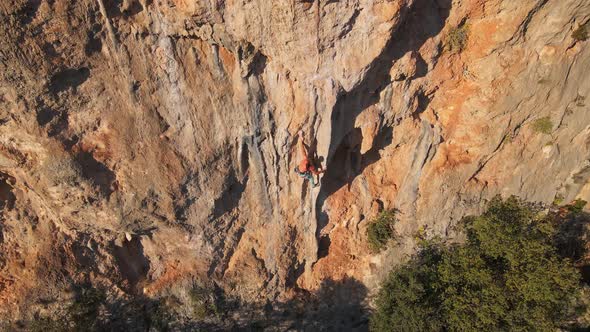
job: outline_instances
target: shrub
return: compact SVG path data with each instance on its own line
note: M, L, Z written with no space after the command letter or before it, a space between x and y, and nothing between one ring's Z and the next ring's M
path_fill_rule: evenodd
M532 123L532 127L535 132L541 133L549 135L552 133L553 125L552 121L551 121L550 117L544 117L536 120Z
M47 317L39 317L31 322L28 327L29 331L34 332L64 332L68 331L67 326L65 326L63 321L59 320L55 320Z
M53 317L38 317L29 323L29 331L42 332L83 331L94 331L102 329L102 317L100 317L100 307L105 304L106 296L102 290L88 287L80 288L75 300L67 305L64 310L57 311Z
M218 315L219 311L217 306L215 297L212 290L202 287L198 286L194 286L189 295L193 308L194 314L196 318L201 320L213 315Z
M199 322L203 321L207 324L220 323L224 311L232 308L222 294L216 294L216 290L211 287L194 286L187 293L184 288L176 288L181 296L177 297L173 293L168 293L157 298L149 298L142 296L133 296L122 298L107 299L106 293L87 285L82 285L77 287L76 297L73 301L66 303L59 309L52 312L51 316L43 317L38 316L27 324L27 331L41 332L92 331L194 331Z
M572 36L575 40L580 41L584 41L588 39L589 38L590 22L590 21L589 21L584 24L579 26L574 32L573 30Z
M451 29L446 39L445 46L445 50L446 50L452 53L458 53L463 51L467 45L468 40L469 36L469 24L464 24Z
M434 242L428 245L406 264L391 273L384 283L376 299L376 310L371 318L370 326L373 331L539 331L558 330L575 316L575 306L580 296L580 274L569 260L565 260L558 255L554 242L556 231L554 219L546 216L539 218L539 211L513 197L504 201L498 198L493 200L485 213L479 216L464 219L462 226L467 236L466 244L449 246Z
M396 210L387 210L382 212L377 218L369 223L367 230L367 234L368 242L370 247L373 251L378 252L382 250L386 245L389 240L395 236L394 226L396 221Z
M564 200L565 199L563 195L557 193L552 203L552 205L558 206L562 204Z
M67 311L67 316L71 322L75 326L75 330L90 331L97 329L99 325L99 307L104 304L106 300L106 296L104 292L95 288L83 288L80 292L78 297L69 307Z
M44 167L44 172L47 178L50 179L53 184L56 185L63 183L71 185L79 181L81 176L81 170L80 166L76 163L67 155L61 156L52 156L45 162Z
M147 326L149 331L155 330L156 331L167 331L171 330L171 325L175 319L173 311L169 307L164 301L155 301L146 305L145 316Z
M581 199L577 199L570 204L566 206L567 210L574 214L579 214L582 212L583 212L584 207L587 205L587 201Z

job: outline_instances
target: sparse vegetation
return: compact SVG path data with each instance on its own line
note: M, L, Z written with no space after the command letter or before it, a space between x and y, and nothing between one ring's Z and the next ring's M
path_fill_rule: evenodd
M575 99L574 101L578 107L584 107L585 105L585 96L583 96L578 94Z
M196 318L201 320L213 315L217 316L220 314L216 299L213 291L203 287L198 286L194 286L189 294L195 317Z
M580 25L577 29L573 31L572 36L576 41L584 41L588 39L589 38L590 28L590 21L589 21L584 24Z
M171 325L174 320L174 315L172 311L167 304L162 301L156 301L147 306L145 317L147 324L151 330L160 331L167 331L171 330Z
M394 227L396 220L396 210L387 210L382 212L381 212L379 216L369 223L367 230L367 234L368 242L370 247L373 251L378 252L385 248L389 240L393 238L395 234Z
M422 241L426 239L426 230L425 226L420 226L418 230L416 232L414 236L414 238L417 242Z
M558 193L555 197L553 203L552 201L552 205L558 206L562 204L564 200L564 199L563 195L559 194Z
M565 207L569 210L568 211L576 215L582 213L584 208L587 204L587 201L581 199L577 199Z
M536 120L532 123L532 127L535 132L541 133L549 135L552 133L553 128L553 124L549 116L546 117L543 117Z
M447 36L445 44L445 50L452 53L458 53L463 51L467 45L469 37L469 24L465 23L465 24L452 28Z
M78 181L80 181L81 175L81 171L80 166L76 163L67 155L59 156L50 156L46 161L44 165L44 172L47 178L50 179L53 184L56 185L63 183L72 185Z
M28 330L35 332L98 331L125 331L129 330L162 331L173 331L183 324L202 320L206 318L211 318L213 314L218 314L217 307L210 304L209 299L213 298L210 292L200 288L197 292L189 291L188 303L184 303L171 293L161 298L152 299L139 296L123 300L108 301L104 291L86 286L78 289L75 299L49 317L38 316L28 324Z
M370 326L373 331L552 331L566 329L579 313L581 302L580 274L569 259L564 259L559 255L555 242L557 231L557 222L554 215L541 215L538 208L512 197L506 200L494 199L485 213L479 216L464 219L462 226L467 238L463 245L446 245L440 242L431 241L426 243L418 254L406 264L393 271L384 283L376 300L376 311L371 319Z
M98 328L99 320L99 307L104 304L106 300L106 296L104 291L94 288L85 288L80 291L78 298L70 305L67 311L67 316L76 331L92 331Z
M101 328L100 306L105 304L106 296L103 291L93 288L82 288L74 301L69 304L65 309L54 317L38 317L31 322L28 329L35 332L50 332L73 331L95 331Z
M64 332L68 331L67 327L65 326L63 321L59 320L54 320L48 317L39 317L31 322L28 328L29 331L34 332Z

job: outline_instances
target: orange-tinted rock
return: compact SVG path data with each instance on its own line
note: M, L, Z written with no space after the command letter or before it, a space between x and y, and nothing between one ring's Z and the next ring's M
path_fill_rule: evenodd
M40 310L29 303L58 294L66 301L72 286L89 283L109 290L114 298L142 295L152 298L171 294L184 301L194 284L212 285L244 302L280 307L296 298L328 293L336 308L343 288L359 306L387 272L415 250L415 232L426 229L427 235L454 236L452 227L461 217L481 210L492 196L517 194L526 199L550 203L558 192L566 201L589 196L590 44L571 40L572 27L590 16L588 1L377 0L371 1L133 1L41 1L11 0L0 4L0 179L10 181L0 189L0 319L29 319ZM371 253L366 242L366 225L382 210L398 209L396 229L399 238L380 254ZM327 169L318 188L313 188L292 170L299 163L296 144L299 130ZM464 50L454 53L444 50L451 30L465 22L469 28ZM534 131L533 121L548 116L553 126L550 134ZM292 309L313 312L312 308L296 305Z

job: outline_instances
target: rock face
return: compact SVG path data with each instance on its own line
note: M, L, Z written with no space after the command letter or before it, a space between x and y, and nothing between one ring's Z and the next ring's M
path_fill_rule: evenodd
M425 228L428 235L454 236L454 226L463 216L480 211L491 196L515 194L529 200L551 203L556 197L590 199L590 98L590 42L573 39L572 31L590 19L590 3L586 0L345 0L341 1L195 0L4 0L0 4L0 312L10 320L25 319L42 309L38 299L59 297L73 285L85 283L110 289L115 295L138 294L152 298L191 279L209 282L248 303L286 303L306 292L326 294L325 303L363 305L385 273L415 250L415 232ZM382 254L372 254L366 243L366 223L382 209L399 209L398 241ZM298 162L296 147L299 129L316 155L324 158L327 169L318 188L312 188L292 171ZM461 51L448 46L457 26L469 32ZM544 121L551 129L540 130L537 122ZM363 324L360 316L345 324ZM321 293L327 282L331 291Z

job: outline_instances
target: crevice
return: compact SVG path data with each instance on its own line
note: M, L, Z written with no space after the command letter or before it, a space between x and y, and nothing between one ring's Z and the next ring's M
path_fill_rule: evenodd
M389 72L395 62L408 52L417 49L430 38L440 33L449 14L451 4L450 0L443 0L444 4L437 4L427 0L417 0L412 7L400 13L405 18L400 26L392 35L382 52L369 66L362 80L350 90L339 96L332 112L332 131L328 155L328 163L343 137L347 135L353 127L356 119L360 113L369 107L379 102L381 92L392 81Z
M524 21L520 25L516 32L511 38L508 42L512 45L516 44L526 37L528 30L529 25L533 18L538 12L540 10L547 4L548 0L540 0L528 14Z
M257 76L261 75L264 71L268 60L266 56L258 50L252 44L248 42L244 42L244 44L237 47L237 58L241 68L241 75L244 79L252 75ZM228 75L232 75L229 72Z
M259 177L260 181L258 190L261 195L260 200L264 207L266 212L270 215L274 214L274 207L271 201L269 189L270 183L269 184L268 166L265 161L264 155L261 148L265 138L262 133L262 124L263 106L267 100L266 96L257 77L254 76L247 78L249 94L249 102L251 109L250 115L251 135L248 142L250 161L256 164L255 169L259 170Z
M211 276L215 273L222 278L224 277L230 262L235 253L236 249L238 248L243 236L245 231L244 227L239 227L237 230L225 243L226 252L218 265L213 264L209 270L208 275Z
M425 111L430 103L431 100L432 99L423 92L425 91L419 90L415 98L417 101L417 105L416 110L412 113L412 117L416 120L418 120L420 115L421 114Z
M321 236L318 243L318 260L324 257L328 256L331 243L331 241L330 237L327 233L326 235Z
M71 88L75 89L82 84L89 78L90 74L90 70L86 67L82 67L80 68L69 68L61 71L52 76L48 87L50 92L55 94L69 89Z
M100 34L101 28L99 24L93 24L91 28L87 31L87 40L85 46L85 55L90 56L101 51L102 47L102 42Z
M49 125L48 131L47 132L49 137L53 137L61 133L66 130L69 126L68 117L68 115L66 111L62 111L57 115Z
M88 152L81 152L76 155L76 160L80 165L83 177L89 180L99 189L100 193L108 198L115 189L116 178L115 173L102 163L96 160L92 154Z
M115 34L114 29L110 21L107 10L104 4L103 0L97 0L99 5L99 10L104 19L105 25L107 27L107 31L113 45L114 51L116 53L118 52L119 48L119 44Z
M287 289L292 288L297 288L297 280L302 276L305 271L305 259L301 263L297 256L297 252L292 244L297 243L298 233L296 227L288 227L286 239L287 240L283 245L283 250L284 256L288 259L290 263L288 266L287 271L285 275L285 285Z
M0 172L0 218L3 211L11 210L15 207L16 197L13 192L14 188L13 187L16 183L15 179L9 175L5 173Z
M235 209L238 205L241 199L242 195L245 190L248 180L247 175L241 183L236 176L235 172L231 169L230 173L226 179L223 187L221 191L222 195L214 201L214 207L212 215L211 220L215 220L219 218L223 215Z
M574 184L582 185L587 183L589 178L590 178L590 165L587 165L582 168L571 177Z
M141 281L145 280L150 267L150 262L144 254L142 245L139 237L135 236L130 240L132 241L124 240L121 246L115 245L113 252L119 271L119 272L126 282L129 291L133 293L140 291L137 286Z
M30 24L35 17L40 6L42 2L41 0L28 0L24 6L17 12L18 17L19 16L21 24L26 25Z
M360 15L361 11L360 9L356 8L353 13L349 20L344 24L343 31L340 32L337 39L341 40L348 35L353 28L359 15Z
M40 126L44 126L52 121L58 114L58 113L51 109L46 107L43 107L37 110L37 122Z
M509 134L508 134L512 121L512 119L510 119L508 124L505 130L505 134L502 137L500 141L495 148L478 166L478 167L474 173L468 178L467 182L474 180L480 172L484 169L487 164L497 153L502 147L506 141ZM517 127L518 128L520 127L520 123Z
M173 198L174 202L174 206L175 220L179 222L184 224L188 219L188 213L190 208L196 201L196 196L193 191L196 181L196 177L194 173L192 173L187 175L179 189L180 194L177 198L176 194Z
M354 179L367 167L380 159L379 151L390 145L393 140L393 126L380 123L380 130L370 150L364 154L360 154L360 145L363 139L360 129L354 127L356 119L363 111L379 102L381 93L391 82L390 71L395 62L408 52L419 49L427 40L439 34L448 18L452 4L450 0L443 0L435 2L427 0L416 0L410 8L406 8L399 14L404 18L399 26L391 35L381 54L369 65L361 81L350 90L340 94L332 111L331 122L331 133L327 159L327 169L321 181L321 187L315 205L317 227L316 236L319 242L322 229L328 224L328 216L322 209L327 198L346 184L350 185ZM422 91L418 96L417 112L420 113L426 109L430 100ZM420 74L425 75L424 68L420 68Z

